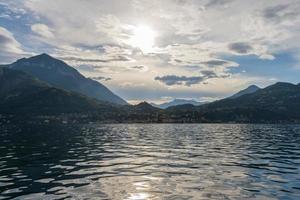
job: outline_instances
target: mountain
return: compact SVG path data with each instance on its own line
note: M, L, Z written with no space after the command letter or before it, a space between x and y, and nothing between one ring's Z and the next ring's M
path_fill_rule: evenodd
M6 68L0 68L0 113L3 114L7 113L20 115L27 114L31 115L34 114L58 114L72 112L72 113L79 112L87 112L92 111L99 108L100 103L93 99L87 98L85 96L72 92L70 92L53 87L46 83L42 82L36 78L32 76L21 71L11 69L4 67Z
M250 94L255 92L261 89L259 87L255 85L252 85L246 88L247 89L242 90L235 94L227 98L232 99L233 99L237 98L246 94Z
M0 124L2 116L13 116L17 119L16 123L20 120L31 121L28 119L34 119L35 123L39 118L52 120L67 119L83 122L95 121L115 123L126 122L157 122L161 109L156 108L145 102L139 104L134 106L130 105L123 105L113 104L101 101L82 95L78 93L56 88L49 84L41 81L33 76L22 71L0 66Z
M218 123L300 123L300 85L280 82L252 93L245 94L235 98L227 98L210 103L198 106L187 104L169 107L165 109L156 108L145 102L135 105L121 105L113 104L101 101L82 95L78 93L57 88L36 78L25 72L4 67L0 71L0 124L2 116L12 115L20 118L24 118L26 122L30 117L40 116L44 117L48 116L49 120L56 119L64 119L70 117L71 121L82 122L96 121L114 123Z
M47 83L57 88L75 92L103 101L105 101L117 104L125 105L128 103L116 95L110 91L110 90L100 83L91 79L86 78L82 75L75 69L68 65L64 62L60 60L54 58L46 54L42 54L33 57L27 58L23 58L13 63L5 66L12 69L19 70L23 71L37 78L42 81Z
M175 99L173 100L172 101L160 104L157 104L151 103L152 106L159 108L164 109L174 106L189 104L196 106L202 105L208 102L198 102L194 100L179 99Z
M267 87L263 89L260 89L255 92L248 94L246 94L236 98L229 98L218 101L199 107L199 114L204 118L209 121L219 121L226 122L230 121L241 122L287 122L291 122L295 121L300 122L300 84L296 85L288 83L279 82L275 84Z
M163 122L161 121L161 117L163 114L163 110L160 109L153 106L146 102L141 102L141 103L131 106L133 105L124 106L121 108L119 108L125 112L118 112L123 114L122 119L123 122L127 122L146 123L154 123Z
M149 112L155 112L160 110L159 108L155 107L150 104L146 102L142 102L138 104L133 106L134 109L137 110Z

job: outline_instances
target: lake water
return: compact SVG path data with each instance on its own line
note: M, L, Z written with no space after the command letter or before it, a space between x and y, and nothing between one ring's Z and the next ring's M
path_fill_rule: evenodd
M125 199L129 200L166 199L300 199L300 125L253 125L195 124L122 124L114 125L42 126L29 127L23 126L1 126L0 143L0 199L95 199Z

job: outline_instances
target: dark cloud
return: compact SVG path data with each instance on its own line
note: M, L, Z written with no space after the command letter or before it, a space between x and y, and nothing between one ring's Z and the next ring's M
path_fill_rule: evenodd
M200 72L202 73L201 74L206 78L212 78L217 77L217 74L213 71L208 70L204 70Z
M223 74L219 75L214 72L215 71L209 70L202 70L200 76L190 76L192 77L183 76L169 75L158 77L160 76L155 77L155 80L159 81L169 86L176 85L182 85L189 86L201 83L206 84L208 83L204 81L213 78L226 78L230 76L229 74Z
M283 5L278 5L270 7L265 9L263 13L265 18L271 19L277 17L279 13L289 7L287 6L289 5L285 5L281 4Z
M111 58L105 59L91 59L87 58L71 57L62 57L60 58L66 61L70 61L85 62L95 62L95 63L99 62L103 63L107 63L115 61L130 61L130 58L129 58L125 56L119 55L120 56L115 56Z
M235 63L229 61L223 60L221 60L215 59L202 62L193 62L185 61L178 59L173 59L173 61L177 64L186 64L186 68L187 67L199 68L199 65L205 65L211 67L218 66L222 66L230 64L234 65Z
M233 1L234 0L210 0L205 6L205 7L209 7L222 6L227 4Z
M4 35L0 35L0 44L1 46L4 45L8 44L14 41L10 40L12 39Z
M142 65L138 65L140 66L133 66L130 68L134 69L139 70L144 70L146 67Z
M93 45L77 43L78 44L74 44L74 48L75 47L82 49L95 50L101 53L105 53L105 45Z
M227 64L228 64L228 62L223 60L212 60L204 62L201 63L209 66L221 66Z
M174 2L180 5L183 5L187 3L187 0L174 0Z
M98 76L96 77L90 77L90 79L93 79L99 81L106 81L113 80L111 78L107 77Z
M203 70L200 72L203 76L204 77L206 78L204 79L217 78L226 78L230 76L230 74L219 74L219 75L214 72L215 71L207 70Z
M253 49L253 48L250 44L243 42L235 42L237 43L233 43L229 44L229 49L233 51L234 52L241 54L249 54Z
M190 86L194 84L198 84L202 82L204 80L203 77L199 76L194 76L190 77L182 76L171 75L168 75L160 77L155 77L155 81L156 80L160 81L169 86L176 85L181 85Z
M200 72L205 79L206 80L212 78L226 78L230 76L230 74L218 74L213 71L209 70L203 70Z
M177 63L183 63L183 61L179 59L175 59L173 60Z
M275 6L269 7L263 10L263 17L268 20L275 22L279 22L285 19L294 18L300 14L300 7L296 5L294 6L289 5L291 4L281 4Z

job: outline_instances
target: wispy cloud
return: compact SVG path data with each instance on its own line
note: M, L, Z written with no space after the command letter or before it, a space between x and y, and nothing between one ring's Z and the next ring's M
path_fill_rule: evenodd
M90 77L88 78L92 79L99 81L108 81L112 79L108 77L98 76L96 77Z
M23 51L22 46L15 38L13 34L14 33L12 33L3 27L0 26L0 60L5 63L6 61L11 59L12 58L16 58L22 56L27 54Z
M47 38L54 38L54 35L48 26L44 24L42 24L38 23L40 24L35 24L31 25L31 30L41 36Z

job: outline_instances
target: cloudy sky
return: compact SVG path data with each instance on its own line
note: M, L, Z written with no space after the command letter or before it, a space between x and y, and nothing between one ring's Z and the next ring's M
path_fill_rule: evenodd
M62 59L77 69L86 76L94 79L104 84L117 94L130 102L135 102L143 100L161 102L174 98L186 98L206 101L221 98L229 95L252 84L263 87L278 81L286 81L296 83L300 82L300 0L139 0L0 0L0 63L10 63L16 59L46 52L55 57Z

